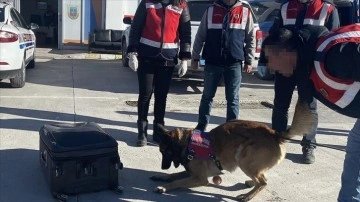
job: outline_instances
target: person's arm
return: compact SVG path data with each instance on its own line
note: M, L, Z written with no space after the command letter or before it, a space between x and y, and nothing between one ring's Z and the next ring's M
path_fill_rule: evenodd
M252 65L253 62L255 58L256 40L255 34L254 23L253 18L251 13L250 12L248 19L245 29L245 65Z
M191 58L191 28L190 15L188 6L186 6L183 10L181 16L180 15L179 30L180 47L179 58L181 60L190 60Z
M325 65L327 71L331 75L337 78L345 79L349 79L353 80L360 81L360 44L356 43L349 42L347 43L343 43L337 44L330 48L326 56Z
M330 30L336 29L340 27L340 24L339 15L336 7L334 6L332 11L329 15L326 24L325 22L325 27L326 27Z
M133 52L137 52L141 36L141 33L145 24L146 16L146 9L145 0L142 0L137 8L131 27L129 37L129 44L127 49L127 53Z
M197 31L193 45L192 54L192 59L198 61L199 61L200 57L200 54L202 50L204 43L206 39L207 31L207 9L203 15L203 16Z

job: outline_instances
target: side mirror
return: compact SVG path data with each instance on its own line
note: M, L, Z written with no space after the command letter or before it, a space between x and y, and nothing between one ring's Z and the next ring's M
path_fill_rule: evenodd
M133 17L124 17L123 19L123 23L129 25L131 25L133 20Z
M35 23L30 23L30 29L32 30L39 29L39 25Z

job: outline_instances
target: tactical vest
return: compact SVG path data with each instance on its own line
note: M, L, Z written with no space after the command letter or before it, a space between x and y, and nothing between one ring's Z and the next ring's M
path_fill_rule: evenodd
M309 3L309 4L304 17L303 25L315 25L324 26L330 14L334 8L335 7L331 4L324 2L321 0L314 0L313 2ZM283 24L286 25L295 25L296 21L296 19L301 10L302 10L303 4L299 2L296 0L291 0L288 2L284 3L281 7L281 15L283 20Z
M217 4L215 4L208 8L207 15L207 34L203 52L203 57L209 64L213 63L215 64L219 62L219 61L223 61L224 57L231 57L236 60L243 61L244 59L244 48L245 30L249 17L251 14L251 10L240 3L239 3L233 7L229 10Z
M326 101L328 106L333 104L338 109L339 113L359 118L356 114L360 114L359 110L355 110L354 105L357 109L359 107L360 95L359 93L360 89L360 82L349 79L345 79L337 78L329 74L326 70L325 61L326 57L326 53L331 49L331 47L339 43L343 43L350 42L360 43L360 24L352 24L354 25L345 26L331 32L327 35L320 37L318 42L316 46L316 51L314 63L314 68L312 69L310 78L313 83L315 91L320 97ZM358 66L353 68L359 68Z
M153 1L147 0L146 3L146 9L147 13L144 27L141 34L140 43L139 54L143 56L150 57L157 57L161 56L165 59L169 60L173 60L176 56L178 52L179 46L179 40L178 29L179 25L180 17L184 8L186 7L186 3L183 3L179 6L169 5L165 7L160 3L154 3Z

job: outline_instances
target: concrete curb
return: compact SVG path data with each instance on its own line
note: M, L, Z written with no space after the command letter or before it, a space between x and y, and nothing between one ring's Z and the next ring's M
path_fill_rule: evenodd
M105 60L120 60L122 59L122 55L120 54L106 54L88 53L72 54L62 55L48 54L44 54L38 53L40 54L36 54L36 58L39 59L86 59Z

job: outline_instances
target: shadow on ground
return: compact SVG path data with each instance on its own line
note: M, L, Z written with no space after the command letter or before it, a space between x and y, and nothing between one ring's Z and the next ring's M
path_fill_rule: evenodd
M11 149L7 150L0 150L0 160L1 158L0 170L12 171L7 173L1 172L0 201L31 201L44 202L55 201L52 197L50 190L40 166L39 151L27 149ZM196 191L192 191L184 189L175 191L168 194L161 194L153 193L152 189L161 184L161 182L154 182L149 179L153 175L160 173L154 172L130 168L125 168L119 171L119 185L124 187L124 192L121 196L110 191L104 191L92 193L80 194L76 196L70 196L68 201L94 201L98 202L127 201L141 200L142 201L220 201L224 199L230 199L235 200L235 198L218 194L204 193ZM237 191L246 187L241 184L237 184L230 187L225 187L214 185L209 185L222 189L230 191Z

